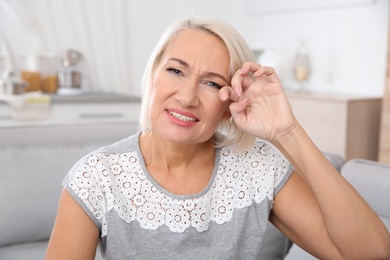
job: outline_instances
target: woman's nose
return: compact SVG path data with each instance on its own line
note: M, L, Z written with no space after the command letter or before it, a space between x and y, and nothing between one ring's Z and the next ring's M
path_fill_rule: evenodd
M188 79L186 83L181 86L178 95L178 100L182 103L183 107L199 106L199 90L200 89L199 84L199 80L197 79Z

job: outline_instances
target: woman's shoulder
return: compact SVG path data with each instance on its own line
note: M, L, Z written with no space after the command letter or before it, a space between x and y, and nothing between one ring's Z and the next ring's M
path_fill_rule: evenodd
M97 149L90 152L79 159L73 166L69 171L66 179L73 175L75 171L81 167L85 167L85 165L91 165L92 162L103 161L107 161L108 163L109 158L115 158L128 155L130 153L135 153L139 150L138 143L138 139L139 133L136 133L129 136L109 145L101 147Z
M106 146L100 147L99 149L95 150L88 155L97 154L118 154L125 153L130 151L134 151L138 149L138 140L140 132L138 132L111 144Z
M224 155L228 155L236 157L250 158L254 156L257 157L257 156L266 157L279 157L284 158L284 155L271 143L265 140L257 138L253 144L247 149L243 151L237 151L234 146L228 146L221 148L221 154Z

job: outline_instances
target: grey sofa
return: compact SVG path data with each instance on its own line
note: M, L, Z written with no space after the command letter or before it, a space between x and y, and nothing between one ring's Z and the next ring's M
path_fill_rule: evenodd
M61 182L67 172L76 161L89 152L97 148L114 142L128 136L138 129L136 123L119 123L115 124L78 125L12 128L0 128L0 256L0 260L43 259L56 214L58 200L62 189ZM348 163L341 169L345 176L363 195L368 194L366 199L384 219L389 227L390 212L388 202L390 195L385 183L390 183L390 167L366 161L353 161ZM288 252L287 259L303 259L308 255L294 245L270 223L264 243L261 259L269 260L276 259L283 259ZM336 155L325 154L338 170L344 162L341 157ZM96 259L101 259L98 254Z
M389 231L390 233L390 165L389 165L367 160L356 159L346 162L341 169L341 173L363 197L380 217ZM284 259L287 260L312 260L317 259L304 251L296 245L293 245Z
M57 210L57 206L62 187L61 183L65 175L76 161L91 151L119 140L128 136L137 130L137 123L123 123L109 124L70 125L57 126L4 128L0 128L0 242L0 260L40 260L44 259L45 252Z

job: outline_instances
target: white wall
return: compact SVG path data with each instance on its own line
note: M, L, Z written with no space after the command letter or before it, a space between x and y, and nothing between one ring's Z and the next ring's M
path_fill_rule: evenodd
M166 27L170 24L178 19L193 15L198 16L212 17L224 20L234 25L239 23L239 18L243 16L243 9L239 0L228 1L220 0L208 1L210 0L179 0L157 1L147 0L145 1L133 1L129 2L129 18L130 32L132 36L132 41L130 46L132 59L132 66L130 69L133 80L133 84L139 85L143 71L149 55Z
M151 1L141 1L131 4L131 32L134 37L131 48L134 57L132 70L133 79L139 79L148 55L163 29L172 21L190 14L206 16L213 16L229 22L243 35L253 49L276 49L286 55L290 70L292 72L291 64L300 38L308 39L308 44L311 55L313 72L307 89L316 91L376 95L383 95L385 80L389 16L389 0L378 0L372 5L365 5L322 10L304 11L249 15L245 13L243 1L236 0L230 1L219 0L215 1L196 0L172 1L157 1L151 5ZM284 80L285 88L298 88L291 72Z
M387 48L389 17L389 0L375 0L375 4L341 8L310 11L290 12L258 15L242 16L238 28L253 48L277 48L286 53L291 60L297 47L297 38L308 38L313 65L313 73L308 87L313 90L337 92L357 93L377 95L382 95L384 90L387 55ZM285 87L293 87L294 83L289 78Z
M389 0L375 0L373 5L368 5L320 10L272 13L266 14L247 14L244 7L245 1L237 0L215 0L211 1L201 0L177 0L155 1L151 0L139 1L127 0L128 16L127 25L130 36L129 49L130 64L127 69L131 75L129 85L135 87L132 93L136 95L140 95L139 85L145 64L149 55L165 27L173 21L189 15L196 15L220 18L232 24L247 40L250 46L255 49L275 49L285 54L289 66L288 73L292 70L290 63L294 56L299 38L308 38L311 55L313 72L308 87L311 90L376 95L383 95L385 80L389 16ZM19 40L15 38L15 31L12 40L14 48L22 49L23 44L32 44L25 35ZM283 80L284 86L288 88L295 88L296 84L290 72ZM9 33L13 25L2 16L0 11L0 29L7 27Z

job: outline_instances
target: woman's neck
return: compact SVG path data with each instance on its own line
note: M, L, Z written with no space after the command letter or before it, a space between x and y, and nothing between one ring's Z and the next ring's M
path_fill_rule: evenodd
M163 187L170 192L177 194L192 194L197 193L206 188L210 180L214 167L216 150L214 146L214 142L212 138L205 143L186 145L169 143L150 132L139 135L140 149L144 159L145 165L153 178Z

